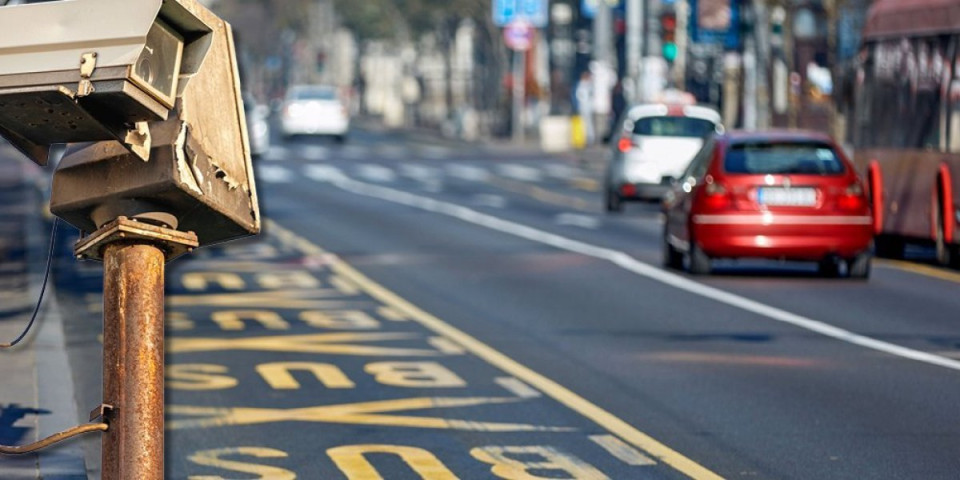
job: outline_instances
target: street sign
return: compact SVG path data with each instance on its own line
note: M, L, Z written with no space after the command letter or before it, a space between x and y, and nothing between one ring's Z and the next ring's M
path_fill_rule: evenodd
M524 20L538 28L542 28L548 26L548 0L493 0L492 4L493 10L493 21L497 26L504 27L516 20Z
M532 24L525 20L514 20L505 26L503 34L506 46L512 50L517 51L527 51L533 46L534 36L536 30Z
M581 14L584 18L591 19L595 17L598 6L599 0L581 0ZM608 5L613 9L621 8L624 4L621 0L605 0Z

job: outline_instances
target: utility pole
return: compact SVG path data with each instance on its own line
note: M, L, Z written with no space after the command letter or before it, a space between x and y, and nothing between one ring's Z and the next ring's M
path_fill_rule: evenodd
M632 96L631 101L645 101L643 90L645 83L643 63L645 36L645 2L641 0L627 0L626 7L626 25L627 31L626 46L627 50L626 59L626 67L627 77L631 86Z
M756 111L758 128L769 128L771 124L770 93L770 68L772 53L770 24L768 11L765 0L753 0L752 5L754 12L754 32L753 36L755 44L757 80L756 88L757 104Z
M594 52L593 59L608 66L613 66L614 60L613 38L612 25L612 11L607 0L598 0L593 26L594 40Z
M513 53L513 67L512 112L513 140L519 144L525 141L525 127L523 123L524 101L526 95L525 86L525 74L526 60L525 62L526 51L521 51L515 50Z
M676 5L675 9L677 22L676 31L676 36L677 54L674 62L673 79L675 87L681 90L685 90L687 50L689 41L688 28L690 13L690 8L687 0L676 0Z

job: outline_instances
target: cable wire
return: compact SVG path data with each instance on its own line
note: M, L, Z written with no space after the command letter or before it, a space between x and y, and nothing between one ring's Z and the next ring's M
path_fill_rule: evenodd
M91 423L77 426L62 432L57 433L37 442L21 446L10 446L0 445L0 454L5 455L20 455L34 452L68 439L82 434L100 431L101 432L109 430L108 424L104 423Z
M0 343L0 349L8 349L20 343L27 335L34 324L42 305L44 295L48 281L55 250L57 233L60 219L55 217L53 224L50 241L44 276L41 287L38 299L30 320L23 332L13 341L9 343Z

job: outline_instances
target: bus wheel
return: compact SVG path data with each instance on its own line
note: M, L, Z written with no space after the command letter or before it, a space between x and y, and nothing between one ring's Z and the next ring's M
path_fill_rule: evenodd
M960 246L954 244L948 243L945 237L945 228L942 202L934 202L936 223L936 257L939 264L953 268L960 268Z

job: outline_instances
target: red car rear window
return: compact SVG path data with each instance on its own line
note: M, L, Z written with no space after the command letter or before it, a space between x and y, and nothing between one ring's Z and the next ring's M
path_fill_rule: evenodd
M846 169L841 159L829 144L809 142L757 142L755 143L739 143L731 145L727 150L724 161L724 171L733 174L781 174L804 175L840 175L845 173Z

